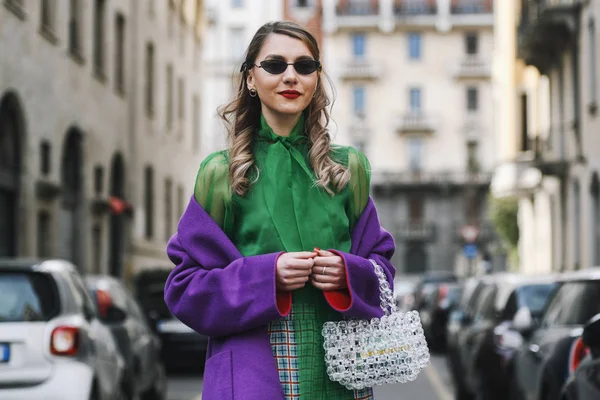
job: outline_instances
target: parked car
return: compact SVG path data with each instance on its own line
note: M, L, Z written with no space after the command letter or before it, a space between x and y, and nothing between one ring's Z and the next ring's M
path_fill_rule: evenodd
M464 372L461 360L459 340L461 333L469 327L473 322L473 318L477 304L483 290L490 279L488 274L481 276L470 278L463 283L462 294L459 304L450 314L446 330L446 361L452 377L456 400L470 399L472 396L466 387Z
M571 355L570 366L574 371L566 383L562 395L561 400L593 400L600 399L600 314L596 314L591 320L587 322L580 338L578 338L572 348ZM582 356L584 357L579 365L575 365Z
M421 303L427 290L433 290L437 286L443 283L454 283L458 282L458 278L453 272L447 271L427 271L418 282L415 287L414 294L414 309L418 311L421 307Z
M443 350L446 346L446 328L450 313L460 300L462 290L462 286L457 283L443 283L434 286L432 290L426 291L419 311L425 335L429 346L432 350Z
M534 277L511 274L498 274L486 279L486 284L479 297L471 322L468 327L461 332L458 339L464 387L467 391L478 399L487 400L503 400L510 397L507 389L509 385L509 371L507 367L512 355L505 343L506 327L511 325L513 320L518 312L539 316L556 284L554 276L540 276Z
M559 286L552 297L539 325L526 315L516 328L526 337L523 345L518 349L513 358L512 369L511 399L526 399L559 400L562 388L569 375L585 356L582 352L573 352L576 341L582 333L584 324L600 311L600 268L589 268L575 272L563 274L559 279Z
M26 260L0 259L0 398L10 400L46 399L51 400L110 400L121 399L123 394L124 361L109 329L99 320L94 302L90 297L77 270L71 263L61 260Z
M420 277L413 275L396 275L394 279L394 286L393 286L396 305L399 311L406 312L412 310L414 303L414 293L417 282Z
M135 295L139 302L146 317L157 333L162 343L161 357L167 368L172 369L183 367L198 368L203 368L206 357L206 353L208 345L208 337L195 332L172 315L164 301L164 288L170 269L158 268L140 272L136 277L134 282L135 290Z
M125 393L128 399L161 400L166 398L166 392L167 380L164 366L161 359L161 344L159 338L149 326L143 313L135 300L121 281L109 276L86 276L85 282L90 293L95 300L100 318L110 329L125 360L126 376Z

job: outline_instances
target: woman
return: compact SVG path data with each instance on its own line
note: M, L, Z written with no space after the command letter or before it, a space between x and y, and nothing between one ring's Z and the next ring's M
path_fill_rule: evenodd
M174 315L197 331L210 337L204 376L203 399L310 399L372 399L372 390L350 391L329 379L325 368L322 329L324 322L349 317L365 319L381 316L378 282L369 258L381 265L392 283L395 270L389 261L395 249L392 237L380 226L369 192L369 163L355 148L330 146L330 137L325 127L329 120L326 108L330 103L324 89L318 44L310 33L293 23L276 22L264 25L256 33L247 50L237 97L220 112L229 127L230 149L210 155L200 166L193 197L168 247L168 254L176 266L166 282L165 300Z

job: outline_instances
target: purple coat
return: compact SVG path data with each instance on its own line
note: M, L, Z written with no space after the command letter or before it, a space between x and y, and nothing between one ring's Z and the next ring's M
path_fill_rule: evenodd
M283 316L278 307L276 298L275 267L279 253L243 257L226 235L193 197L179 223L177 232L168 243L167 252L170 259L176 266L168 277L165 288L165 301L172 313L184 323L196 331L210 337L204 374L203 400L275 400L284 398L268 333L268 323ZM379 297L378 281L369 258L382 266L391 285L395 272L390 260L395 250L394 238L381 227L373 201L371 198L354 228L350 253L336 251L345 261L350 298L349 306L341 312L344 316L365 319L382 316Z

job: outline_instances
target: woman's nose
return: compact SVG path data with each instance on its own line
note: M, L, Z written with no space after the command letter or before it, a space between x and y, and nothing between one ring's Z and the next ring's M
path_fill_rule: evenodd
M297 78L296 72L293 65L289 65L283 73L283 79L284 83L293 83L297 82L298 76Z

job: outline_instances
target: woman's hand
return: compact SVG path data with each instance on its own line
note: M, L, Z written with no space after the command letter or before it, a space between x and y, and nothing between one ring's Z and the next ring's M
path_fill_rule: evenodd
M292 291L304 287L309 278L315 263L314 259L317 255L317 251L313 252L298 252L284 253L278 258L276 268L276 289L280 291Z
M314 266L312 267L311 282L313 286L323 291L343 289L347 288L346 277L346 269L342 258L334 253L322 250L317 250L317 255L314 259Z

